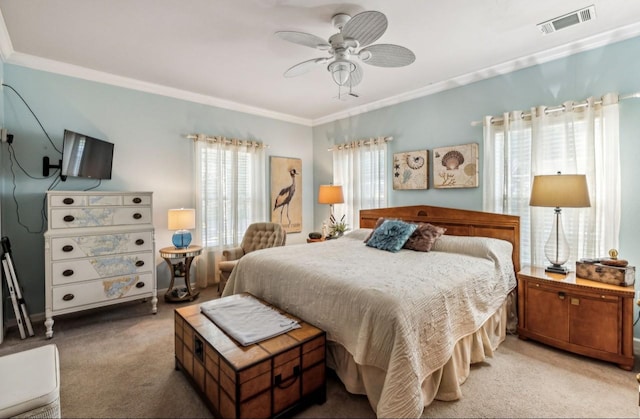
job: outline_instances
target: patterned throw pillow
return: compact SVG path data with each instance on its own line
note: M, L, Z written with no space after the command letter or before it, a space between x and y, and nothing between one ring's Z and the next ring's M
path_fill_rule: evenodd
M403 247L407 249L418 251L429 252L437 239L446 232L446 228L439 227L428 223L419 223L416 229L406 242Z
M398 220L385 220L379 227L375 229L371 237L367 242L367 246L392 252L398 252L403 246L407 240L416 229L418 225L403 222Z

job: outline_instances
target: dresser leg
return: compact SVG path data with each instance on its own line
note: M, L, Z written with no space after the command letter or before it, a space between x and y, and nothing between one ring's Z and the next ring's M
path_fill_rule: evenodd
M151 300L152 308L152 314L156 314L157 312L157 301L158 303L157 293L155 290Z
M52 330L54 322L52 318L53 317L48 316L50 317L46 317L44 324L46 328L46 337L47 339L51 339L53 335L53 330Z

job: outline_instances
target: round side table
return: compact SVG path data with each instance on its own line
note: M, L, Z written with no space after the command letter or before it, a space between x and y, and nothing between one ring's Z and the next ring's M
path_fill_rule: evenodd
M190 280L190 267L192 262L195 257L201 254L202 250L202 246L192 245L186 248L167 247L160 249L160 255L166 261L169 266L171 274L171 279L169 287L165 295L165 301L172 302L192 301L198 296L199 291L191 287ZM174 288L175 278L184 277L184 287L178 287Z

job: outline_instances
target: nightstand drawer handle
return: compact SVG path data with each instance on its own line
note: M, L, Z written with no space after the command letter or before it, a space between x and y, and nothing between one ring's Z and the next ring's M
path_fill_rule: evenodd
M137 220L137 219L141 219L142 218L142 214L138 213L134 213L133 216L133 218Z
M67 215L63 217L63 220L66 222L71 222L75 220L75 217L71 215Z
M74 295L72 294L66 294L61 298L65 301L70 301L74 299Z
M65 252L69 252L73 251L74 247L71 245L66 245L62 247L62 251Z
M72 276L74 273L74 271L70 269L69 269L62 271L62 275L66 277Z
M144 240L142 239L137 239L135 242L136 245L140 245L139 246L144 244Z
M138 197L134 197L136 198L133 198L132 202L136 204L138 204L142 202L142 199Z
M560 300L564 300L566 296L567 295L563 292L558 292L558 297Z
M74 199L69 197L65 198L64 198L62 202L67 205L70 205L74 203Z
M136 288L143 288L145 285L145 283L143 282L139 282L135 284Z
M572 305L576 305L576 306L580 305L580 300L577 298L571 298L570 301Z
M135 266L138 267L142 267L144 265L144 261L143 260L139 260L135 262Z

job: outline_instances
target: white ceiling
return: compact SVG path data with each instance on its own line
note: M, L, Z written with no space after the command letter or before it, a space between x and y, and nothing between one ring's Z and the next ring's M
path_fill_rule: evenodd
M322 0L0 0L0 10L6 29L0 21L0 52L5 62L126 86L310 125L314 125L539 63L640 34L640 0L355 0L345 4ZM338 89L324 67L295 78L284 78L282 73L294 64L314 58L326 56L325 52L283 41L272 34L284 30L307 32L326 39L337 31L329 23L335 13L355 14L367 10L377 10L388 16L388 31L376 42L404 45L416 54L416 62L403 68L382 68L363 64L364 79L355 90L360 96L345 102L335 99ZM536 24L593 4L597 19L546 35L540 32Z

